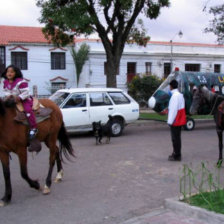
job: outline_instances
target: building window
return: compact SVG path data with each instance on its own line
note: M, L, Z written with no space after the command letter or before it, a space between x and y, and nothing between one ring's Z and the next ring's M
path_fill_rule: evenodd
M27 64L27 52L11 52L11 64L15 65L17 67L22 70L26 70L28 69Z
M54 70L64 70L66 68L65 65L65 53L63 52L58 53L57 51L57 53L53 52L51 52L51 69Z
M168 76L171 72L171 63L164 63L164 78L167 78Z
M200 64L185 64L185 71L200 72Z
M108 62L104 62L104 75L107 75L108 74L107 70L108 72L107 63ZM117 74L115 75L119 75L120 71L119 65L117 69Z
M214 64L214 72L217 73L221 73L221 65L219 64Z
M0 75L5 69L5 47L0 47Z
M127 65L127 73L130 74L136 74L136 62L128 62Z
M57 91L57 90L66 88L66 82L52 82L51 85L51 92L52 94Z
M136 75L136 62L128 62L127 65L127 83L130 83L132 80Z
M146 75L151 75L152 73L152 63L151 62L147 62L145 63Z

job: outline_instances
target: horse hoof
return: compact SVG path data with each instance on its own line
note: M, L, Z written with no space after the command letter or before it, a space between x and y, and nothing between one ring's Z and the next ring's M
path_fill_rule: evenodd
M56 183L63 181L62 180L63 174L63 170L62 170L58 172L54 181Z
M50 188L46 185L45 184L43 191L41 192L45 195L49 194L50 192Z
M4 207L6 205L4 201L0 201L0 207Z

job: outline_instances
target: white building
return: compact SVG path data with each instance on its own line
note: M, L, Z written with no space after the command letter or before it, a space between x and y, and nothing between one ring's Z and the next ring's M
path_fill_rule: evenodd
M47 95L51 94L51 89L55 87L59 88L64 87L77 87L75 68L69 47L63 48L57 48L47 41L42 33L41 28L35 27L0 26L0 59L4 67L11 64L14 64L21 68L24 76L29 82L30 87L36 86L39 95ZM193 43L182 43L172 42L172 56L171 53L171 42L160 42L150 41L146 47L141 47L134 44L130 45L126 45L120 62L119 73L117 76L117 88L126 89L126 83L135 75L143 74L150 75L152 74L164 79L171 71L171 61L173 69L176 67L183 71L195 71L224 73L224 45L205 44ZM106 57L104 49L100 40L86 39L80 39L75 41L77 48L84 42L90 46L90 51L89 58L85 64L80 78L79 87L105 87L106 83L105 68Z

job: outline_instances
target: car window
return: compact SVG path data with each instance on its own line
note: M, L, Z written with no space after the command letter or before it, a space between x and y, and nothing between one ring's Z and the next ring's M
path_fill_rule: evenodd
M112 103L110 99L109 98L106 93L90 93L90 106L99 106L112 105Z
M52 96L51 95L49 99L56 103L59 107L60 106L68 96L69 94L70 93L60 92L55 92Z
M72 95L66 103L63 108L71 108L86 107L86 94L82 93L74 93L76 94L72 94Z
M130 102L130 100L121 92L110 92L108 93L110 97L111 97L115 104L129 104Z

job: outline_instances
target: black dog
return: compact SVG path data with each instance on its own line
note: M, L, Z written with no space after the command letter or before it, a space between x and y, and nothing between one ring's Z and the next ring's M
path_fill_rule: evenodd
M94 135L96 139L96 146L98 143L102 144L101 139L105 136L107 137L106 142L107 143L109 144L110 143L110 139L112 135L112 131L111 129L113 121L113 117L110 115L108 116L109 118L108 122L104 125L101 124L101 121L95 122L92 123Z

